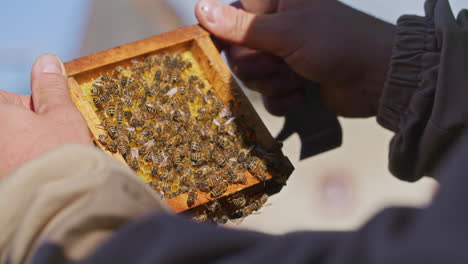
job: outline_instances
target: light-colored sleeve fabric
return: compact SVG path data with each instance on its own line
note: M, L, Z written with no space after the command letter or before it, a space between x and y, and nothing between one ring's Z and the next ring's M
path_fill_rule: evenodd
M28 263L39 246L44 243L53 243L63 248L65 257L70 260L75 261L82 259L90 254L119 228L139 217L159 210L170 211L165 202L139 178L130 170L103 152L93 147L76 145L68 145L47 154L21 167L0 182L0 263Z

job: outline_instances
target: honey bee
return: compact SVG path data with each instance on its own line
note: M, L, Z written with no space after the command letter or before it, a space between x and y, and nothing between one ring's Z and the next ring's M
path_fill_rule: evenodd
M194 166L199 166L203 164L204 162L204 158L202 154L203 153L197 152L192 152L190 156L191 159Z
M237 215L238 213L241 217L245 217L252 214L256 209L253 205L254 204L250 204L246 206L237 210L236 213Z
M166 55L165 54L163 62L166 67L172 67L172 58L170 56Z
M215 97L213 97L214 102L214 106L217 111L219 111L223 106L222 102L218 99Z
M192 191L190 192L189 192L187 200L187 205L188 207L192 207L195 203L197 199L197 193Z
M171 79L171 75L170 72L166 72L168 71L164 72L162 76L162 80L164 83L168 83Z
M177 73L174 73L172 77L172 81L173 83L177 83L179 82L181 77L180 78L180 73L176 72Z
M175 111L173 115L173 120L177 122L184 123L186 122L186 118L184 118L184 114L179 110L180 111Z
M132 98L128 96L125 96L121 99L124 104L128 107L132 107L133 103L133 99Z
M184 138L180 135L178 135L180 134L176 135L170 139L171 145L172 146L177 146L184 143ZM180 152L179 154L181 154Z
M144 156L145 163L146 162L151 162L155 160L154 152L151 149L149 152L148 150Z
M170 184L166 182L162 182L162 191L164 191L166 193L170 191L171 190L171 186Z
M206 121L206 117L202 115L198 115L197 117L196 115L196 119L199 123L200 122Z
M163 173L159 174L159 180L162 181L167 181L169 177L170 176L166 173Z
M226 138L222 137L219 137L215 138L215 141L219 147L223 149L227 149L230 145L229 141Z
M190 187L188 186L180 186L180 187L176 195L175 196L186 193L190 191Z
M175 109L178 109L179 107L179 105L180 103L178 98L173 98L175 99L172 99L171 103L171 107ZM174 111L177 113L179 113L179 111Z
M114 116L114 115L116 111L116 106L115 104L111 102L111 103L108 104L106 108L106 111L109 116Z
M238 151L237 160L238 162L242 163L246 162L249 158L249 154L251 150L251 148L249 149L242 149Z
M237 136L239 132L239 131L238 127L236 123L231 123L230 125L226 126L225 127L225 134L229 135L233 137L237 137Z
M157 155L157 160L159 161L161 166L166 166L167 164L168 157L167 156L164 151L165 150L160 149L157 154L156 157Z
M123 88L124 87L127 85L128 81L128 77L124 76L123 75L120 79L120 84Z
M147 66L150 70L153 65L154 63L154 58L149 56L145 58L144 62L146 66Z
M241 217L245 217L262 208L267 201L269 197L267 194L263 194L261 197L255 200L248 205L236 211L235 215L240 215Z
M133 127L138 128L136 127L140 127L144 125L144 122L138 118L138 116L133 115L131 119L130 120L129 124Z
M250 172L261 181L265 181L266 179L266 167L265 163L259 158L257 157L253 157L248 160L247 167Z
M155 190L158 189L158 182L153 180L151 180L149 184L151 188Z
M102 81L106 82L110 80L109 76L107 75L103 75L101 78Z
M240 194L236 194L238 195L235 195L229 199L228 200L229 203L233 206L237 208L240 208L245 206L247 202L247 201L244 195Z
M192 140L190 143L190 149L195 152L201 151L200 150L200 142L196 140Z
M117 150L124 156L126 156L128 153L129 146L129 142L126 140L122 138L119 138L117 141Z
M187 186L191 184L190 179L188 176L189 175L185 175L185 174L181 176L180 179L180 184L183 185L187 185Z
M195 91L191 90L189 92L189 101L193 103L195 101L196 95Z
M223 182L224 180L224 179L221 174L216 174L211 177L212 183L213 186L217 185Z
M214 169L211 166L205 165L201 167L197 170L197 174L198 173L200 174L198 178L205 177L210 174L213 173Z
M229 120L225 123L226 125L232 122L236 118L232 117L232 112L226 107L225 106L219 114L219 117L223 118L227 118ZM216 109L217 108L215 104Z
M216 150L212 152L211 155L212 158L219 167L224 167L226 165L227 161L226 157L219 151Z
M192 220L196 222L197 223L203 223L207 221L208 219L208 215L206 213L202 213L197 215L193 217L192 216Z
M176 151L173 155L173 161L174 165L178 166L179 165L182 163L182 158L183 158L181 154L177 149Z
M148 150L149 148L145 146L142 147L138 149L138 153L142 156L147 156L151 151ZM142 141L144 141L143 139Z
M185 85L183 83L179 88L179 92L181 96L184 96L186 93L187 89Z
M144 129L142 132L143 136L147 138L150 137L152 137L154 134L152 130L148 129Z
M175 162L175 160L173 160L173 165L174 163L176 173L180 173L179 174L183 172L184 168L185 167L181 164L176 165Z
M123 111L124 118L128 121L132 118L132 112L130 111Z
M111 95L104 93L105 94L101 94L100 98L99 96L99 101L102 102L107 102L113 100L113 97Z
M219 215L218 215L213 219L216 223L221 224L226 224L228 222L229 218L227 215L223 214Z
M133 148L130 150L130 154L129 165L132 169L136 171L139 170L139 160L138 162L139 156L139 150L137 148Z
M106 86L105 91L102 91L109 94L116 94L117 89L118 91L118 84L112 84L114 85L110 85ZM117 88L115 88L116 86Z
M100 87L93 87L91 90L91 94L94 96L99 96L104 93L104 89Z
M154 77L154 81L159 81L163 80L161 78L162 74L161 70L157 70L155 73Z
M133 75L135 75L137 73L143 73L144 70L142 66L139 62L134 63L131 68L134 73ZM140 79L140 77L139 77L135 79Z
M116 153L117 151L117 146L115 142L107 137L106 135L102 134L98 136L98 142L105 147L106 147L106 149L113 153Z
M108 119L104 119L102 123L101 122L101 126L105 128L111 137L112 139L116 139L118 132L118 127L110 121Z
M267 194L263 194L261 197L253 202L253 207L254 205L255 210L259 210L260 208L264 206L267 201L269 197Z
M158 175L158 168L153 166L150 168L150 171L152 178L156 178Z
M194 75L191 75L189 78L189 83L193 83L198 80L198 77Z
M95 107L99 110L102 109L102 100L101 102L100 98L93 98L93 103Z
M122 66L117 66L116 69L117 72L122 73L124 71L124 67Z
M247 180L247 176L242 172L239 172L227 171L225 175L226 175L226 180L231 184L246 184Z
M105 87L104 83L98 80L98 81L93 82L92 86L95 88L102 89Z
M206 207L206 208L209 213L214 214L221 210L221 204L216 200L212 202Z
M117 105L116 112L116 121L118 125L122 125L124 117L123 114L123 106L124 105L121 104Z
M132 75L128 80L127 85L134 85L136 83L135 78L139 78L140 76L137 75L139 74L132 74Z
M156 94L156 90L155 86L150 86L152 87L145 87L144 92L145 90L145 95L148 96L154 96Z
M220 196L226 192L228 187L228 183L223 181L219 184L214 186L210 193L210 195L212 198L216 198Z
M154 114L156 111L155 107L151 104L149 103L145 103L144 108L143 106L144 110L145 110L149 113Z
M207 108L205 107L201 107L199 108L198 109L198 113L203 114L207 113Z
M210 186L210 184L206 181L197 181L196 184L196 186L200 191L205 192L210 192L212 188L212 186Z

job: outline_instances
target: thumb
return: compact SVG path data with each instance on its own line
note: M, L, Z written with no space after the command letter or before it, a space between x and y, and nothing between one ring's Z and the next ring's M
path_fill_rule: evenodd
M221 3L217 0L200 0L196 5L195 13L200 23L215 36L230 43L255 49L259 49L270 52L280 57L284 57L296 50L301 46L301 37L293 30L296 26L292 24L299 20L288 12L272 14L257 15L235 7Z
M67 83L65 69L63 64L57 56L50 54L46 54L39 57L34 64L31 73L31 86L33 103L35 112L39 114L45 114L52 111L58 107L66 105L72 105Z

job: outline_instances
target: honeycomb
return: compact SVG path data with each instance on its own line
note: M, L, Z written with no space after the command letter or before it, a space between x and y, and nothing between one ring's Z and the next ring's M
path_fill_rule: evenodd
M234 100L225 105L217 96L191 53L187 51L174 54L166 53L148 56L141 60L132 60L129 66L118 66L112 71L81 85L85 94L101 121L101 126L107 133L98 136L99 143L112 153L120 153L130 167L146 182L166 200L187 192L187 207L193 207L200 192L208 193L213 200L222 196L230 184L246 184L245 170L249 172L261 181L266 181L267 161L261 158L261 153L242 132L242 124L236 119ZM249 197L243 194L237 194L220 203L215 200L196 211L195 221L212 221L225 224L226 219L244 217L261 208L268 196L264 195Z

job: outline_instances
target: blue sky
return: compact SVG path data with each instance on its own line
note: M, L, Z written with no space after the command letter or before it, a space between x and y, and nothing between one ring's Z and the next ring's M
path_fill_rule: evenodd
M31 0L18 0L10 1L2 0L2 14L0 17L0 71L1 89L23 93L29 93L29 75L30 67L36 58L41 54L48 52L56 54L66 61L78 56L81 41L86 23L90 0L43 0L39 1Z

